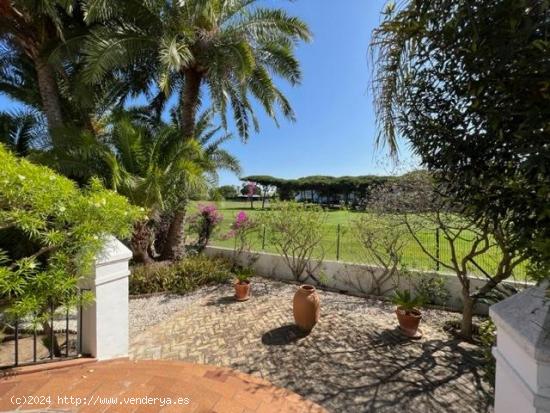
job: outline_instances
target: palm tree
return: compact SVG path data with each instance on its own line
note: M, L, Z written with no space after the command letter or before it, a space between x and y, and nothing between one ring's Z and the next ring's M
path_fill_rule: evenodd
M60 100L58 83L56 79L57 75L54 68L48 61L48 49L63 40L63 21L69 17L73 10L73 0L60 1L52 0L31 1L21 0L0 0L0 41L11 50L15 51L29 59L36 73L38 90L40 95L42 107L50 129L54 129L63 125L63 115Z
M211 128L212 113L208 111L200 117L198 139L181 141L181 132L175 116L170 124L160 121L144 108L134 108L128 110L118 109L96 123L96 135L86 130L80 132L66 128L67 133L71 133L74 139L62 139L60 144L46 152L34 154L33 159L46 164L83 184L95 175L101 177L106 186L125 196L135 205L143 207L148 213L149 218L135 224L131 244L135 262L149 263L152 259L153 228L160 219L163 211L178 209L174 207L187 202L188 194L206 188L208 182L215 179L217 169L224 168L238 173L240 169L239 162L219 146L232 137L227 134L217 138L218 128ZM167 238L160 236L161 242Z
M176 130L166 125L153 128L149 125L143 123L142 119L133 111L117 110L96 125L96 134L86 131L75 132L73 139L62 139L64 143L53 147L50 151L38 154L33 159L51 166L68 176L80 182L86 182L93 176L101 177L106 186L127 197L132 204L143 207L147 212L149 218L136 223L131 241L135 262L149 263L152 259L148 252L152 237L151 222L163 208L168 198L182 183L191 181L202 173L197 161L201 156L200 146L194 141L182 141Z
M9 149L18 156L26 156L34 149L39 149L45 146L47 132L43 130L44 121L41 118L41 114L32 110L20 110L11 112L0 112L0 143L4 144Z
M229 103L240 135L245 139L249 136L250 123L257 124L249 98L250 93L261 103L268 114L275 119L275 107L279 107L285 116L293 118L294 114L287 100L274 84L271 72L295 85L301 78L299 64L294 55L294 46L298 40L309 40L310 34L306 24L297 18L288 16L283 10L254 7L255 0L195 0L179 1L151 0L132 3L132 7L120 7L120 3L95 0L87 0L85 20L89 23L103 19L104 24L93 31L84 48L88 63L85 75L90 82L99 81L111 71L123 69L135 71L136 63L156 81L164 98L159 98L161 105L173 92L180 97L181 129L184 138L192 138L197 111L200 105L201 86L207 85L214 110L221 115L223 127L227 126L226 111ZM116 25L108 23L116 16Z
M148 82L135 75L131 78L113 73L103 78L101 84L89 84L82 81L82 71L84 64L81 51L83 40L89 33L90 28L84 22L82 11L83 1L28 1L20 0L12 1L0 0L0 84L0 92L34 110L43 114L42 124L48 128L50 144L59 144L59 140L72 138L62 128L86 129L92 133L96 132L94 128L95 119L100 118L114 108L123 106L126 97L138 95L142 89L142 82Z
M221 145L235 137L230 133L224 132L222 126L215 126L213 121L215 114L213 110L207 110L199 114L193 135L195 140L202 150L202 156L196 160L203 173L204 183L213 186L218 183L218 170L226 170L239 175L241 171L240 162ZM183 251L183 244L186 209L189 197L192 192L191 188L182 187L175 190L171 198L172 202L160 221L160 229L157 234L156 246L161 254L161 258L165 260L181 258ZM171 116L171 126L181 134L181 112L172 109Z
M196 115L201 103L201 89L206 85L213 110L220 116L223 128L227 128L227 113L230 106L240 138L248 140L251 124L257 131L259 126L250 100L251 95L262 105L267 114L276 121L277 107L288 119L294 119L294 113L288 101L274 83L272 73L294 85L301 81L300 65L293 52L297 41L310 39L310 33L305 23L295 17L288 16L283 10L257 7L256 0L188 0L184 1L138 0L129 7L120 6L119 2L106 2L98 0L87 0L85 18L88 23L103 21L102 25L92 31L83 49L87 62L83 77L90 82L99 82L113 71L143 78L144 70L158 86L161 92L151 101L159 113L170 96L174 94L179 97L180 127L182 139L192 139L196 123ZM175 251L179 245L185 210L175 211L167 242L171 251ZM150 92L150 82L144 82L144 92Z

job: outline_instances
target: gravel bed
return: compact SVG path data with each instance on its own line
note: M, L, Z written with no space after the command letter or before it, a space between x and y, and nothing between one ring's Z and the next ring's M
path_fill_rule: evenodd
M177 313L182 311L192 304L211 295L221 289L227 289L228 285L202 286L193 292L183 295L178 295L169 293L138 297L130 297L129 308L129 332L132 337L152 326L171 318ZM372 317L394 315L395 307L390 301L373 298L359 297L321 289L317 291L321 297L324 311L360 312L367 317ZM271 295L292 297L297 288L297 284L284 282L257 276L252 278L253 292L255 297L267 296ZM449 321L459 319L460 315L454 312L445 311L438 309L422 308L424 322L433 323L440 326L444 325ZM483 317L474 316L475 323L481 321Z
M183 310L193 303L205 297L220 288L220 286L206 286L185 295L180 295L168 293L139 297L130 297L129 304L129 333L131 337L153 325L155 325L165 320L170 318L175 314Z

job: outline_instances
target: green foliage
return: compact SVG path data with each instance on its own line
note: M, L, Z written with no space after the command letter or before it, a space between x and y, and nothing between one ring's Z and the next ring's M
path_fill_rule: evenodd
M301 78L299 63L294 55L295 44L300 40L309 41L310 35L307 25L297 18L289 16L283 10L266 8L256 5L257 1L197 0L170 2L158 0L132 2L130 7L100 0L91 0L86 3L86 22L104 22L96 26L84 44L86 63L83 75L88 82L97 83L113 72L122 72L140 80L147 92L154 81L161 91L155 103L161 108L171 95L181 98L181 108L186 114L186 128L192 126L202 84L207 86L212 104L222 121L223 126L227 126L227 112L231 110L239 135L244 139L249 138L249 128L259 126L250 101L251 95L258 101L270 117L275 118L278 108L285 117L293 119L294 115L288 101L274 83L272 74L295 85ZM185 131L183 138L188 138L191 131ZM111 25L112 20L120 23Z
M131 206L125 198L105 189L98 180L92 180L87 188L79 190L73 181L55 174L52 170L15 157L0 145L0 237L3 241L0 247L0 298L8 313L18 317L34 314L38 317L49 304L73 305L76 299L77 280L88 275L93 261L109 234L123 238L128 237L133 222L143 214L138 209ZM27 246L22 253L18 243L11 242L5 236L8 231Z
M392 303L399 307L401 307L405 310L413 310L417 309L425 304L424 297L418 295L413 297L413 296L409 290L396 290L392 298Z
M496 362L491 351L496 344L496 327L491 319L488 319L480 324L478 330L480 344L482 348L484 359L483 368L485 379L494 386L495 382L496 366Z
M24 111L19 110L11 112L0 112L0 143L5 145L8 149L19 156L25 156L29 154L31 150L41 146L44 133L40 120L40 115L35 111L28 110Z
M160 292L171 292L181 294L194 290L202 285L227 282L231 277L230 269L231 265L228 261L218 258L210 258L203 255L194 255L173 263L160 262L144 266L142 265L133 267L130 279L130 294L144 294Z
M49 152L36 155L37 160L50 165L64 174L79 179L86 180L93 176L101 177L108 187L127 197L133 204L141 206L150 212L161 209L167 203L171 193L176 191L192 176L201 176L203 170L199 167L203 154L202 149L197 141L182 142L177 125L161 123L146 117L138 107L130 110L117 110L102 120L103 127L97 131L98 137L87 131L77 131Z
M322 262L323 254L321 242L323 237L323 226L327 218L326 214L319 206L301 204L294 202L277 202L272 204L270 209L262 214L262 221L266 228L269 235L269 241L282 256L297 281L301 281L303 275L314 277L314 269L310 267L313 254L320 258L318 263Z
M376 108L382 136L394 144L399 135L409 139L424 165L433 171L445 194L460 202L466 201L465 212L488 223L510 222L513 236L508 247L528 252L533 269L533 276L544 277L550 275L550 182L549 177L550 153L548 120L550 116L550 64L547 57L550 52L550 2L537 0L498 0L487 2L472 0L404 1L400 7L388 7L383 23L374 31L372 44L374 55Z
M382 185L399 179L399 177L387 176L345 176L341 177L325 176L310 176L294 179L285 179L262 175L254 175L241 178L242 180L254 182L260 185L264 188L276 188L280 199L286 201L294 199L295 195L301 191L312 190L318 192L321 196L325 196L329 198L339 195L344 195L344 199L348 204L351 194L355 195L355 202L357 203L366 201L373 190Z
M241 283L246 282L248 282L250 279L254 274L255 270L251 267L238 267L234 269L235 276L237 280Z
M232 199L237 198L239 194L237 190L234 186L230 185L223 185L218 188L218 191L223 198L224 199Z
M415 279L415 291L417 295L423 297L426 304L445 305L449 299L450 293L446 287L444 279L441 277L430 277L422 275Z

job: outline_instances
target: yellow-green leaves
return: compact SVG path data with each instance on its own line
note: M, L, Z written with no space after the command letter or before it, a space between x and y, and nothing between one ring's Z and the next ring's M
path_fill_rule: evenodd
M0 208L0 295L7 298L8 312L14 316L21 317L31 313L41 313L50 303L64 304L74 300L78 276L85 274L96 254L102 247L105 236L110 234L120 237L127 237L135 220L141 218L142 213L128 203L127 199L103 187L99 180L92 180L87 188L79 189L73 181L58 175L46 167L35 165L24 159L17 158L0 145Z

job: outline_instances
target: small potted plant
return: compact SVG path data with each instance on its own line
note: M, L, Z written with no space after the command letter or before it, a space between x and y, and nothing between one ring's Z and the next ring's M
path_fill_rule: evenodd
M234 284L235 292L235 299L238 301L247 301L250 297L250 291L251 287L250 283L250 279L252 275L252 271L247 268L241 268L236 271L236 280Z
M391 301L397 306L396 313L400 329L405 336L418 339L422 336L421 332L418 327L422 318L421 311L418 309L423 305L424 301L422 296L413 297L409 290L396 290Z

